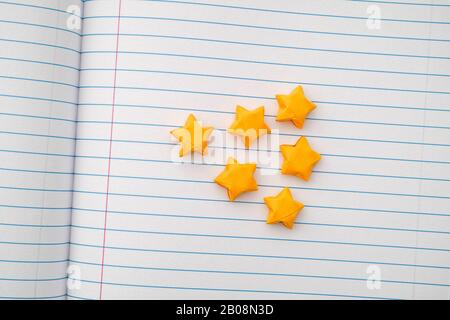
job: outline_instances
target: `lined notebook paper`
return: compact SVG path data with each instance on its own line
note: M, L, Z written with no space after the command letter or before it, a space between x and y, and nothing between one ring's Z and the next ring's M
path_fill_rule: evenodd
M2 122L1 223L1 294L5 297L64 297L80 299L450 299L450 89L450 4L446 1L410 1L406 3L381 1L142 1L84 1L82 35L67 31L64 12L49 10L37 20L19 27L9 22L2 22L1 116ZM279 133L277 143L244 152L241 141L230 147L219 141L233 120L237 103L251 109L265 105L267 125ZM213 183L229 155L237 154L240 161L252 156L259 161L256 176L260 190L243 195L230 204L223 189ZM181 163L175 156L179 145L168 132L182 125L189 113L216 129L207 157ZM302 134L322 156L309 182L279 173L279 144L294 144ZM317 106L300 131L289 123L275 122L278 106L274 94L287 94L299 83ZM265 223L267 209L262 199L276 194L285 186L289 186L295 198L305 204L292 230ZM11 10L0 10L3 21L11 20L42 9L0 3ZM63 30L50 28L43 34L35 24L57 25ZM31 63L27 60L48 61L59 65ZM69 4L59 2L63 11ZM51 1L39 6L55 6ZM220 154L226 160L214 161Z
M78 30L70 30L65 26L69 15L65 10L70 5L76 4L80 7L81 1L0 1L0 298L49 298L64 298L66 294L66 273L69 246L73 169L74 144L75 134L81 37Z

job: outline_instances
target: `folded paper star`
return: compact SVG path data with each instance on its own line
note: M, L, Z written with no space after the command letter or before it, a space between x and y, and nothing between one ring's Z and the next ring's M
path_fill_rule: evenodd
M282 174L288 174L297 176L302 179L306 181L308 180L315 164L319 161L321 157L318 153L311 149L307 140L305 137L301 137L296 143L295 145L281 145L280 150L283 156L284 160L281 170Z
M304 206L301 202L294 200L290 191L286 186L279 194L274 197L265 197L264 201L269 209L269 213L267 219L267 223L270 224L282 222L281 223L285 226L290 229L292 229L295 220L300 210L302 210Z
M251 143L259 137L263 135L271 132L271 130L264 121L264 107L262 106L254 110L250 111L243 107L238 105L236 108L236 113L235 120L228 130L230 133L242 136L245 146L248 149Z
M291 120L297 128L302 128L306 117L312 110L316 108L316 105L306 98L304 94L303 88L299 85L288 95L275 95L279 105L279 109L278 114L276 118L277 121L286 121Z
M249 191L256 191L258 187L253 175L256 169L256 163L251 163L239 164L234 158L230 158L227 163L225 169L216 177L215 182L221 186L227 189L228 196L231 201L234 201L237 196L244 192Z
M180 128L172 130L171 133L173 135L177 138L180 143L180 147L179 156L181 157L194 151L205 155L209 136L213 132L213 127L202 127L193 114L190 114L187 119L184 126Z

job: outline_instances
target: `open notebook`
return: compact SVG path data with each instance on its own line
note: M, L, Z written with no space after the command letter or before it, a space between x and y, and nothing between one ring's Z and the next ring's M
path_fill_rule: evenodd
M43 298L109 299L113 298L304 299L350 298L413 299L450 299L450 2L434 0L366 1L254 1L250 0L132 1L25 0L0 2L0 298ZM212 182L224 163L209 163L196 156L195 164L172 161L178 148L169 130L182 126L189 112L221 133L232 123L237 103L252 109L264 104L268 126L279 131L279 143L292 144L303 134L323 157L308 183L294 177L257 170L258 192L247 193L231 204L224 190ZM286 94L300 83L317 106L300 131L289 123L277 123L275 94ZM277 194L283 186L290 186L295 198L306 204L292 230L264 223L268 212L261 199ZM225 149L219 139L210 143L209 152ZM273 159L279 159L278 145L267 151Z

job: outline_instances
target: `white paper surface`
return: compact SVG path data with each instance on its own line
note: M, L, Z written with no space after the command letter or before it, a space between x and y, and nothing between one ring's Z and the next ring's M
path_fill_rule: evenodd
M74 17L65 10L74 5L81 9L81 1L0 1L0 299L37 299L66 298L66 272L69 249L72 177L74 158L77 100L78 96L79 54L81 37L78 30L68 28L68 20Z
M78 133L70 261L80 272L80 286L68 291L71 298L149 298L170 299L249 298L270 299L293 298L385 298L392 299L449 298L450 262L450 109L449 105L450 47L450 6L392 4L382 2L306 1L197 1L122 1L119 13L119 1L86 1L85 10ZM323 157L308 183L291 176L256 174L259 191L242 195L235 204L227 201L225 190L212 182L223 166L173 163L172 156L178 148L168 131L183 124L190 111L217 131L226 129L233 120L236 103L252 109L264 104L269 126L280 131L279 143L293 143L303 134ZM287 94L298 83L318 106L301 131L291 124L274 122L277 109L274 94ZM290 186L295 198L306 204L292 232L281 225L265 225L267 209L262 202L263 197L277 194L283 186ZM369 16L381 14L380 29ZM210 144L210 153L223 147L216 141ZM380 286L366 280L379 276ZM272 149L274 158L279 150Z

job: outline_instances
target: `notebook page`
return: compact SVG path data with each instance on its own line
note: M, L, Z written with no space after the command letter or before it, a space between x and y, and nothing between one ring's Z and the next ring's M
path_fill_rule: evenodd
M81 2L74 0L48 1L28 1L0 1L0 8L0 295L0 299L41 299L64 298L66 293L66 274L68 251L74 147L80 42L79 29Z
M79 284L68 292L69 297L84 299L139 298L180 299L253 298L265 299L356 298L396 299L449 298L450 272L450 109L449 105L450 9L448 2L411 1L407 4L365 1L121 1L86 1L79 105L70 264L80 271L73 280ZM220 138L233 121L236 104L252 109L264 104L267 124L274 130L275 145L262 143L259 151L242 152L243 144L237 140L235 148L226 149ZM232 203L228 201L225 190L212 182L222 169L227 154L236 154L240 162L248 155L258 155L258 191L244 194ZM195 157L196 164L177 162L178 145L168 132L182 125L191 111L206 125L216 127L207 158ZM293 144L302 134L322 156L309 182L279 173L279 144ZM289 123L275 122L277 107L274 94L287 94L299 83L317 106L300 131ZM276 195L284 185L290 187L295 198L305 204L292 230L265 223L267 212L262 197Z

